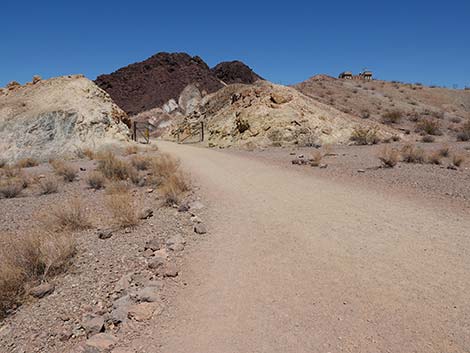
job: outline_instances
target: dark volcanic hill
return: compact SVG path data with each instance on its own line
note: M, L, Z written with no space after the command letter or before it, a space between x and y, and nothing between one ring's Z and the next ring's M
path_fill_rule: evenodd
M99 76L94 83L105 90L122 109L131 115L161 106L171 98L178 99L179 95L187 85L193 83L197 85L201 91L211 93L220 89L223 85L203 60L197 56L193 57L185 53L159 53L142 62L136 63L120 69L113 73Z
M260 76L256 74L253 70L242 62L238 61L233 61L229 62L224 62L220 63L212 69L212 71L216 77L225 83L228 84L240 83L249 84L253 83L258 80L264 80Z

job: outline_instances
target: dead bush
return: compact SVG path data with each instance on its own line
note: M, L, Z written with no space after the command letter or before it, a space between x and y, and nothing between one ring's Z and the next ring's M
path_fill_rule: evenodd
M75 168L68 164L63 161L57 160L51 160L50 163L56 174L60 176L67 182L73 182L77 176L78 172Z
M69 233L53 234L42 230L20 235L2 236L0 247L0 318L5 316L10 308L21 303L26 292L27 287L33 284L44 280L49 276L55 275L65 270L74 254L76 249L75 242Z
M140 155L136 155L131 158L131 163L133 167L140 171L149 169L151 163L151 159L147 157Z
M87 178L86 181L90 188L97 190L104 188L105 182L106 180L104 176L101 172L95 172L97 171L90 173Z
M161 194L165 205L170 206L180 203L183 194L185 190L181 186L181 182L174 177L170 177L163 183L160 189Z
M138 224L138 216L132 195L131 193L126 191L127 192L113 193L108 195L106 200L106 204L113 218L114 224L124 228L128 227L132 227Z
M421 138L421 142L426 143L433 143L435 140L436 139L432 136L430 135L426 135Z
M107 178L114 180L126 180L136 173L134 168L127 162L118 158L111 152L105 152L98 157L98 170Z
M354 144L361 145L371 145L376 144L380 142L380 138L378 136L378 130L375 128L355 127L352 132L350 139L352 141L356 143Z
M385 124L395 124L401 121L402 115L403 115L401 111L396 110L394 111L390 111L383 114L382 118L382 122Z
M108 195L117 194L121 194L126 192L130 192L131 188L129 184L126 182L121 181L119 182L115 182L107 186L106 187L106 192Z
M58 189L58 180L52 177L47 177L45 178L40 180L38 184L39 186L41 196L42 195L57 193Z
M313 154L312 152L311 158L309 158L310 165L314 167L318 167L320 164L324 155L323 156L322 152L317 150Z
M19 160L16 164L16 166L19 168L28 168L37 166L39 164L37 160L29 157L30 158L26 158Z
M418 164L424 163L425 159L424 152L421 148L408 144L403 147L401 151L402 161L406 163L420 163Z
M440 151L435 151L428 155L427 159L427 163L432 164L439 165L441 164L441 160L442 158L439 152Z
M470 120L467 120L462 126L457 134L457 140L460 141L470 141Z
M24 185L24 181L20 178L10 178L6 180L1 182L0 183L0 195L5 198L14 198L20 195L22 191L25 187Z
M400 155L398 150L385 147L380 151L378 157L382 164L385 168L392 168L396 166L400 158Z
M442 157L449 157L450 153L450 149L448 145L443 145L438 151L439 155Z
M88 148L86 148L82 150L83 155L89 159L89 160L93 160L95 157L95 153L92 149Z
M91 224L86 214L85 209L82 202L79 198L75 198L64 204L58 205L56 207L52 208L48 216L52 224L57 225L59 229L80 230L90 228Z
M452 159L452 164L457 167L460 167L463 163L465 161L465 157L461 154L453 154Z
M132 145L125 147L125 152L124 150L125 155L131 155L136 154L140 151L139 150L138 146Z
M421 121L417 122L416 127L416 132L419 133L436 136L442 135L442 133L440 129L440 125L438 121L437 120L427 119L422 119Z

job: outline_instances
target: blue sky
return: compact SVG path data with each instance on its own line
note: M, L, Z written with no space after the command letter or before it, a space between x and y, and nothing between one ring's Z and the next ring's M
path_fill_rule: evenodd
M13 80L25 83L35 74L45 77L82 73L93 80L98 74L111 72L130 63L142 60L160 51L185 52L201 56L211 67L221 61L239 59L245 62L261 75L274 82L285 84L300 82L317 73L335 75L346 69L356 72L366 67L374 71L376 76L383 79L462 87L470 84L470 0L424 1L401 0L389 1L302 1L294 0L281 2L267 1L161 1L139 0L23 1L2 0L0 6L0 87Z

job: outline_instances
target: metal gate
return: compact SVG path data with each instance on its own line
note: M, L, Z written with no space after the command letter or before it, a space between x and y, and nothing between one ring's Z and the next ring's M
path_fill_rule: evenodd
M204 122L198 122L193 124L187 125L178 129L177 134L177 143L196 143L204 141Z
M141 141L143 138L143 143L149 144L150 140L150 126L149 122L138 122L134 121L132 125L132 139L137 142Z

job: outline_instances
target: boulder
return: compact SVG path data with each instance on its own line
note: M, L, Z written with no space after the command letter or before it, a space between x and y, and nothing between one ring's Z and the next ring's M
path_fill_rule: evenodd
M42 298L53 293L55 289L54 285L50 283L44 283L40 285L30 289L29 294L34 297L37 298Z

